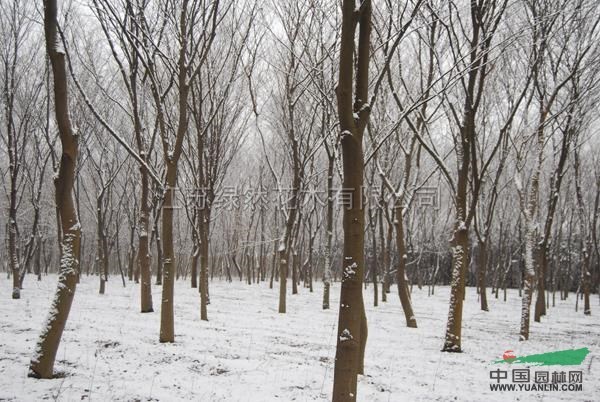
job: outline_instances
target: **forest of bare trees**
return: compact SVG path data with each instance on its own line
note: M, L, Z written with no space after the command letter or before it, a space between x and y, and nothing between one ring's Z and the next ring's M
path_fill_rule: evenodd
M52 379L57 351L81 280L95 277L98 293L109 299L116 288L139 287L138 312L160 315L159 343L177 343L178 328L185 326L174 313L179 307L176 281L197 289L197 321L210 321L213 283L240 281L252 286L267 286L278 298L277 313L294 314L292 299L305 292L321 292L313 314L336 308L338 316L332 400L357 401L357 377L370 371L365 357L370 323L364 306L400 302L404 315L391 318L412 331L422 324L412 294L418 288L433 296L439 287L449 286L448 315L439 350L461 353L470 340L463 333L465 303L476 303L484 314L498 307L511 289L519 293L520 310L513 311L516 342L536 339L531 321L543 323L560 301L570 300L573 313L591 315L600 289L600 119L600 4L593 0L405 0L297 0L129 0L45 1L4 0L0 1L0 177L3 191L0 260L11 291L0 296L16 311L36 292L36 281L58 281L45 323L30 354L29 376ZM477 300L467 297L465 288L476 287Z

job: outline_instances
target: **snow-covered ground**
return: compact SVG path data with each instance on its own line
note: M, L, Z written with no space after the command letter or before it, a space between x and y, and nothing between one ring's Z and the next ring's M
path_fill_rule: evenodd
M10 281L3 279L0 285L0 400L34 401L48 399L68 401L177 401L182 400L205 401L298 401L327 400L331 398L339 284L332 288L332 310L321 311L321 285L316 285L314 294L301 287L297 296L288 292L287 315L277 314L277 289L268 289L268 284L250 285L242 283L211 282L210 322L199 321L199 294L184 281L176 283L176 344L158 343L160 313L139 314L139 288L131 283L122 289L119 279L113 277L108 284L106 295L97 295L98 278L82 277L57 358L56 370L64 373L64 377L51 380L27 379L27 366L56 284L56 276L50 276L37 283L32 276L26 279L21 301L10 300ZM358 401L470 400L474 401L539 400L600 400L600 312L597 295L593 299L591 317L574 311L575 295L551 308L541 324L532 322L530 342L517 342L521 299L511 291L507 302L490 297L490 312L479 311L475 289L469 288L464 313L463 340L464 354L440 353L446 321L449 288L438 287L434 296L428 297L426 288L419 290L415 287L412 298L419 329L407 329L395 289L389 296L389 302L372 307L372 287L365 292L369 327L365 364L366 375L359 378ZM506 392L490 391L489 371L503 366L490 364L509 348L521 355L587 347L592 351L580 367L547 367L551 370L583 370L583 392ZM153 287L155 310L160 306L160 287Z

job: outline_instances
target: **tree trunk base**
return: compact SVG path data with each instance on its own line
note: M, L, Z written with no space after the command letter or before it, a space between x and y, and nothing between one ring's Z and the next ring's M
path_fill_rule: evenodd
M458 345L451 343L446 343L441 351L443 352L456 353L462 353L461 347Z

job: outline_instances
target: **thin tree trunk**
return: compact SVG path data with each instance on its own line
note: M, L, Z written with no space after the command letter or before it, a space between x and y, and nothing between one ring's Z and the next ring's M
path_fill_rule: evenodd
M299 257L298 252L294 247L292 250L292 294L298 294L298 273Z
M191 288L197 288L198 286L197 281L198 283L198 263L200 252L200 247L197 240L193 239L192 241L194 244L192 251L191 272L190 271L191 281Z
M297 204L300 181L300 173L295 169L292 190L292 197L290 201L290 208L286 223L284 236L280 244L279 253L279 271L280 287L278 313L286 313L286 297L287 285L288 257L290 253L294 225L296 221L297 210L298 210ZM293 139L293 133L291 136Z
M371 240L372 244L371 263L371 276L373 287L373 303L374 307L378 307L378 270L377 251L376 228L376 216L372 217L369 213L369 225L371 229Z
M156 285L162 285L163 281L163 275L162 270L163 264L163 250L160 232L158 230L158 224L156 221L154 224L155 239L155 243L157 251L157 258L156 281Z
M487 266L487 243L484 241L479 241L478 246L478 284L480 296L480 306L482 311L488 311L487 294L486 284ZM497 289L496 294L497 296Z
M151 285L152 278L151 275L151 262L149 238L150 208L148 201L149 191L149 183L148 174L144 167L140 167L142 181L141 186L140 213L140 218L139 222L140 228L138 238L137 268L140 273L140 307L142 313L153 312L153 307ZM157 249L159 240L157 236ZM160 258L158 263L160 266Z
M382 277L381 296L382 302L387 302L386 285L387 277L386 256L386 244L384 235L383 214L383 209L384 207L383 202L377 212L377 216L379 227L379 242L381 246L381 258L378 260L382 261L380 265L383 278ZM382 195L383 197L383 190Z
M201 320L208 321L207 306L209 303L208 270L209 248L209 242L210 230L209 228L210 220L208 211L201 211L201 219L203 219L200 231L201 240L200 249L200 284L199 291L200 289L201 316Z
M391 258L393 235L393 230L394 226L390 220L388 224L385 245L386 245L383 253L383 261L384 277L382 293L382 301L387 303L387 296L390 292L392 282L392 276L390 272L392 263L392 256ZM393 212L392 214L392 220L393 218Z
M100 281L99 294L104 294L108 275L109 264L108 263L108 248L106 234L104 231L104 217L102 204L103 204L104 191L103 190L99 196L98 195L96 209L97 207L97 248L99 276Z
M578 148L575 153L575 177L576 195L578 207L580 225L581 247L581 285L584 301L584 315L591 315L590 302L590 286L591 282L590 261L590 251L592 244L592 238L591 233L588 233L586 222L584 197L581 186L580 175L580 156L579 158L580 149ZM596 210L593 214L597 214ZM592 220L595 224L595 219Z
M324 252L325 256L323 278L324 286L322 308L325 310L330 308L331 267L332 244L333 236L333 204L334 200L333 179L335 160L334 154L328 157L327 184L327 198L326 221L326 243Z
M13 282L12 299L20 299L20 266L19 259L18 238L17 240L18 235L17 222L16 224L17 214L16 204L17 194L16 183L11 183L16 180L11 179L10 201L9 214L8 232L9 236L8 243L10 271L12 275Z
M530 313L530 307L532 299L533 289L535 278L534 256L535 240L535 229L529 224L527 228L525 248L525 270L523 276L523 291L521 315L520 336L520 340L524 341L529 339Z
M135 248L134 244L135 234L135 225L130 225L130 239L129 246L127 254L127 264L128 280L131 281L135 279L136 284L139 280L139 273L135 267Z
M417 324L412 307L410 296L408 289L408 283L405 270L406 258L406 251L404 241L403 219L402 206L398 205L396 209L396 216L395 220L396 232L396 243L399 255L398 262L398 267L396 271L396 276L399 296L405 316L407 327L417 328Z

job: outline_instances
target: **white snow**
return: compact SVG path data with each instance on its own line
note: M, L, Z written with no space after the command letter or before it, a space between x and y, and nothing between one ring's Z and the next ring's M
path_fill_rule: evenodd
M351 137L352 135L351 131L347 130L343 130L340 135L340 138L343 140L348 137Z
M353 337L350 332L347 328L345 328L340 335L339 339L340 339L341 342L353 339Z
M67 401L77 400L116 401L142 400L165 401L297 401L331 400L337 329L340 283L331 283L331 309L322 311L322 283L315 284L315 293L299 287L299 295L287 295L287 314L277 314L278 284L271 290L266 283L251 286L241 282L211 282L208 323L200 321L198 290L190 288L188 281L176 281L175 344L159 344L158 339L160 316L160 287L153 286L155 313L139 314L139 287L131 283L123 289L118 278L110 277L105 295L98 295L97 277L82 277L57 356L55 370L67 374L64 378L41 380L27 378L28 365L56 287L56 276L44 277L42 283L27 275L21 300L10 300L11 281L0 280L0 294L5 298L0 303L0 400L35 401L45 399ZM575 295L551 308L542 323L531 322L531 336L528 342L518 342L521 300L515 290L509 290L507 303L489 296L490 312L481 312L474 288L468 288L463 312L462 353L441 353L448 309L449 287L436 287L434 296L428 297L426 288L413 290L412 302L420 328L406 328L397 294L388 294L388 302L372 307L372 289L370 285L365 294L369 332L365 361L365 376L359 376L357 399L361 401L420 401L424 400L495 401L518 400L595 400L600 393L600 321L593 309L598 304L595 296L591 317L574 311ZM511 368L490 364L511 348L517 356L587 346L592 351L582 366L574 368L549 366L549 370L583 370L583 392L490 392L489 370Z

